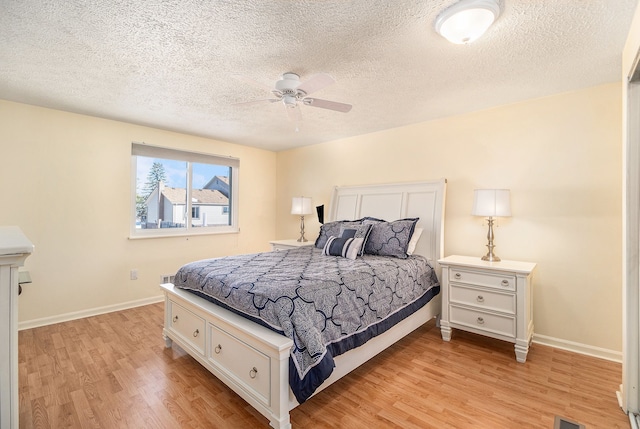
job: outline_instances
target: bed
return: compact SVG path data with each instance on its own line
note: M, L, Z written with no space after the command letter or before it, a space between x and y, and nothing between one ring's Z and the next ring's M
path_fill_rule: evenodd
M165 294L165 323L163 334L168 348L175 342L268 419L272 427L279 429L291 428L289 411L312 395L325 388L440 313L440 300L437 283L441 271L436 261L443 256L443 222L446 181L441 179L432 181L361 186L334 187L327 221L349 219L419 219L414 227L423 230L411 256L405 259L363 254L354 259L321 256L322 250L313 246L285 251L199 261L189 264L189 272L183 266L177 274L181 289L172 284L160 285ZM309 289L316 283L321 291L328 288L323 279L308 273L331 273L334 266L351 268L360 265L370 268L369 278L386 284L391 282L381 274L387 270L399 277L415 277L414 288L422 287L423 291L403 290L393 293L394 300L402 301L400 310L387 310L399 323L389 326L379 324L363 326L385 326L371 339L360 336L369 329L360 329L354 350L341 350L336 357L321 352L314 343L305 344L295 332L291 335L288 325L269 318L270 313L277 318L283 306L271 312L267 311L282 301L258 294L260 283L287 284L289 274L278 269L289 265L284 258L299 259L307 270L305 275L295 277L309 279ZM241 267L254 266L259 274L242 271L236 283L250 284L250 298L232 298L239 293L236 287L225 289L212 283L229 301L218 301L217 295L206 296L210 291L193 286L190 291L188 276L195 277L194 285L225 268L237 275ZM248 310L238 311L237 301L250 300L258 310L254 315ZM413 274L414 265L419 266L425 258L433 269L427 273ZM305 379L314 378L310 388L300 387L291 380L302 379L295 374L306 374ZM306 376L319 368L327 367L327 356L331 369L320 378ZM337 296L346 297L345 290L328 294L333 300ZM298 321L293 324L304 332L311 329ZM331 347L341 342L340 338L328 341ZM433 284L427 286L427 276Z

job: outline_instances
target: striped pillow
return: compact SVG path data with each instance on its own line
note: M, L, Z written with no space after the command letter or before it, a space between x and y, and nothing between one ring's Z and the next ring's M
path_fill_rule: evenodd
M331 235L323 248L322 254L328 256L341 256L351 260L355 260L359 253L364 243L364 238L339 238Z
M364 253L364 249L366 245L367 240L372 229L372 224L365 224L367 225L351 226L341 226L340 233L341 238L347 237L358 238L362 238L363 240L362 245L358 253L358 256L362 256Z

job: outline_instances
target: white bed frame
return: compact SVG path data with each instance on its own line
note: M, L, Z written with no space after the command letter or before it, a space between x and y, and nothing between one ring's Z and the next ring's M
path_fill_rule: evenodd
M270 421L272 427L278 429L291 429L289 411L298 405L288 384L290 339L239 316L191 293L176 288L171 284L161 284L165 297L165 323L163 334L168 348L175 342ZM432 181L360 186L335 187L331 199L329 220L356 219L367 216L390 220L419 216L418 226L424 230L414 253L427 257L435 267L440 279L440 268L437 262L443 255L444 216L446 179ZM335 358L336 366L331 376L317 389L317 393L390 346L440 313L441 303L439 294L424 307L383 334L372 339L362 346Z

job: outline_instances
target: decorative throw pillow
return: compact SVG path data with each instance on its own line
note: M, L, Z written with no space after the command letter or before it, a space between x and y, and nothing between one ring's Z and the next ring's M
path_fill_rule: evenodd
M323 250L323 255L330 256L341 256L354 261L358 255L358 253L363 246L363 238L356 238L348 237L340 238L333 236L328 238Z
M340 238L363 238L362 246L358 254L360 256L364 254L364 248L367 240L370 234L372 228L372 224L364 224L356 227L348 226L341 225Z
M375 255L397 257L403 259L407 258L407 250L409 242L419 218L412 218L402 219L391 222L380 221L379 219L365 218L363 224L371 224L372 228L368 239L365 245L365 253Z
M351 221L346 220L330 222L326 223L321 226L319 234L315 242L315 248L323 249L329 237L333 236L338 237L340 236L341 228L342 226L349 227L356 227L362 224L362 219Z
M420 228L416 227L412 235L410 240L406 251L407 255L412 255L415 250L418 241L423 231L423 228Z

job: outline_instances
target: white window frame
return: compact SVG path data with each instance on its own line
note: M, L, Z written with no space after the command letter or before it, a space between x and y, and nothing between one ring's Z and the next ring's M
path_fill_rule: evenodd
M144 143L132 142L131 153L131 185L130 192L131 200L130 223L130 239L184 236L217 234L224 233L239 233L238 219L239 193L239 177L240 159L232 157L186 151L151 145ZM187 187L186 208L185 212L187 217L184 228L174 228L140 229L136 228L137 156L142 156L154 158L160 158L187 162ZM192 163L214 164L230 167L231 171L229 178L230 196L229 194L230 225L216 225L204 227L195 227L191 226L192 216L191 179L192 174Z

